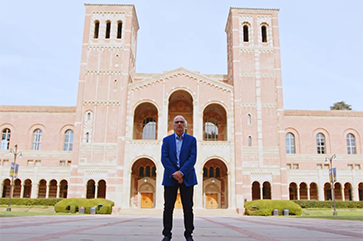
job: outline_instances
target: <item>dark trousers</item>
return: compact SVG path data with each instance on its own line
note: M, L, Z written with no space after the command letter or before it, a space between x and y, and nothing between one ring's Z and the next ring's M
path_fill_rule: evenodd
M193 194L194 186L187 187L183 182L182 184L178 184L174 186L169 187L164 185L164 205L163 220L163 224L164 228L162 234L171 238L172 234L171 232L173 225L173 215L174 207L177 195L178 189L180 189L180 192L183 209L184 217L184 225L185 229L184 236L187 237L191 237L194 229L194 225L193 202Z

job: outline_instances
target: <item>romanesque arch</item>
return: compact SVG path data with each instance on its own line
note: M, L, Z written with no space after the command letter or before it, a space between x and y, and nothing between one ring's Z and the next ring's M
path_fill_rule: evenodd
M130 196L131 202L131 207L146 208L155 208L156 190L156 166L154 162L149 158L143 157L136 160L132 166L131 171L131 186L130 190L131 190Z
M178 90L171 94L169 98L168 115L168 134L172 134L173 132L173 121L175 116L180 115L184 116L184 119L185 117L187 123L186 128L186 132L191 135L193 135L193 99L191 95L191 94L186 91L182 90Z
M226 141L227 139L227 115L225 110L224 107L219 104L210 104L204 109L203 114L203 140L208 141Z
M134 118L133 135L133 139L146 139L153 140L157 139L158 115L158 111L156 107L152 103L146 102L148 103L142 103L137 106L134 112Z
M219 159L211 159L204 164L203 171L203 192L204 208L228 208L228 171L227 167L223 161Z

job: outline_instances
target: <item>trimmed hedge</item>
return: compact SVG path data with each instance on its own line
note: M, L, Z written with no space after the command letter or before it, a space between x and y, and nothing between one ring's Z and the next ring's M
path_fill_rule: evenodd
M275 209L277 209L279 215L282 215L284 209L288 209L289 211L289 215L301 215L302 213L302 209L299 205L292 201L286 200L268 200L264 199L266 200L256 200L247 202L246 201L244 205L245 209L245 213L246 215L255 216L269 216L273 215L274 208Z
M63 199L61 198L33 198L35 199L29 198L11 198L11 205L15 205L32 206L53 206L57 203ZM0 198L0 205L8 205L9 198Z
M85 208L84 213L86 214L90 214L91 210L92 207L96 207L96 213L99 214L111 214L112 210L113 205L114 207L114 202L109 200L99 198L99 199L74 198L67 198L57 203L54 207L56 213L75 213L80 212L80 208L83 207Z
M332 208L333 206L333 201L325 201L307 200L294 200L295 203L299 205L303 208ZM336 208L363 208L363 201L342 201L340 200L335 202L336 204Z

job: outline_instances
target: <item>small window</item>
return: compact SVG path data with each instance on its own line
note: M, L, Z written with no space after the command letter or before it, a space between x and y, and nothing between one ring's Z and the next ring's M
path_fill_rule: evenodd
M251 125L251 114L248 114L247 117L247 124L250 125Z
M69 160L67 162L67 166L70 166L72 162L73 161Z
M322 133L318 133L316 136L317 152L317 154L325 154L325 137Z
M59 166L66 166L66 161L64 160L60 160L59 162Z
M6 128L2 130L1 147L0 149L3 150L9 150L10 136L10 129Z
M99 35L99 21L95 21L94 26L94 38L97 39Z
M356 170L360 170L361 168L360 164L355 164L354 166Z
M106 29L105 38L108 39L110 38L111 27L111 23L112 22L108 21L106 23Z
M286 166L286 170L287 168L288 170L291 169L291 164L287 164Z
M299 164L293 164L292 168L295 169L299 169Z
M122 23L123 22L119 21L117 23L117 39L121 39L122 35Z
M267 29L265 25L264 24L261 28L262 40L262 42L267 42Z
M347 164L348 170L353 170L353 164Z
M3 159L3 164L4 166L8 166L9 164L9 160L5 159L4 161Z
M243 41L245 42L249 42L249 35L248 37L249 33L248 25L244 25L243 28Z
M221 177L220 174L220 169L218 166L216 169L216 178L220 178Z
M329 164L324 164L324 169L329 169Z
M72 151L73 149L73 136L74 134L73 130L68 130L65 132L64 145L64 151Z
M145 171L145 175L146 177L150 177L150 176L151 172L150 174L151 169L150 171L150 166L146 166Z
M36 160L35 162L35 166L39 166L37 167L41 166L41 160Z
M209 169L209 177L214 177L214 169L215 168L211 167Z
M207 121L209 122L205 122L205 140L208 141L218 141L218 127L216 123L216 121Z
M316 166L318 170L321 170L323 168L322 165L323 164L317 164L317 166Z
M27 166L34 166L34 161L32 160L28 160L27 162Z
M208 170L205 166L203 169L203 177L206 178L208 177Z
M139 177L144 177L144 167L141 166L139 169Z
M89 143L90 141L90 135L88 131L86 134L86 143Z
M350 154L356 154L356 151L355 138L353 134L347 134L346 138L347 142L347 153Z
M289 154L295 154L295 138L293 134L289 132L290 133L287 133L285 138L286 140L286 153Z
M156 138L156 122L153 118L149 117L145 119L144 118L143 125L142 139L147 140L155 140Z
M252 137L250 136L248 136L248 146L252 146Z
M32 150L40 150L41 148L42 131L43 130L37 129L33 132L33 139Z
M152 167L152 177L156 177L156 167Z
M90 112L89 111L86 115L86 119L87 121L91 121L92 117L92 116Z

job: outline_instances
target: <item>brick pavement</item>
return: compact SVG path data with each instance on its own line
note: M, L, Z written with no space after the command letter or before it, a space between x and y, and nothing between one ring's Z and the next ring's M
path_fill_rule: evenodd
M0 241L44 241L48 240L67 241L154 241L161 240L162 220L160 211L150 211L143 214L137 213L133 215L123 212L119 215L70 215L17 217L6 217L0 218ZM238 240L255 241L259 240L270 241L329 240L344 241L363 240L363 221L350 221L315 219L300 219L289 217L258 217L240 216L226 212L214 217L213 212L205 213L196 211L195 223L196 229L194 235L195 241L233 241ZM183 241L183 219L180 211L176 210L174 220L173 241Z

